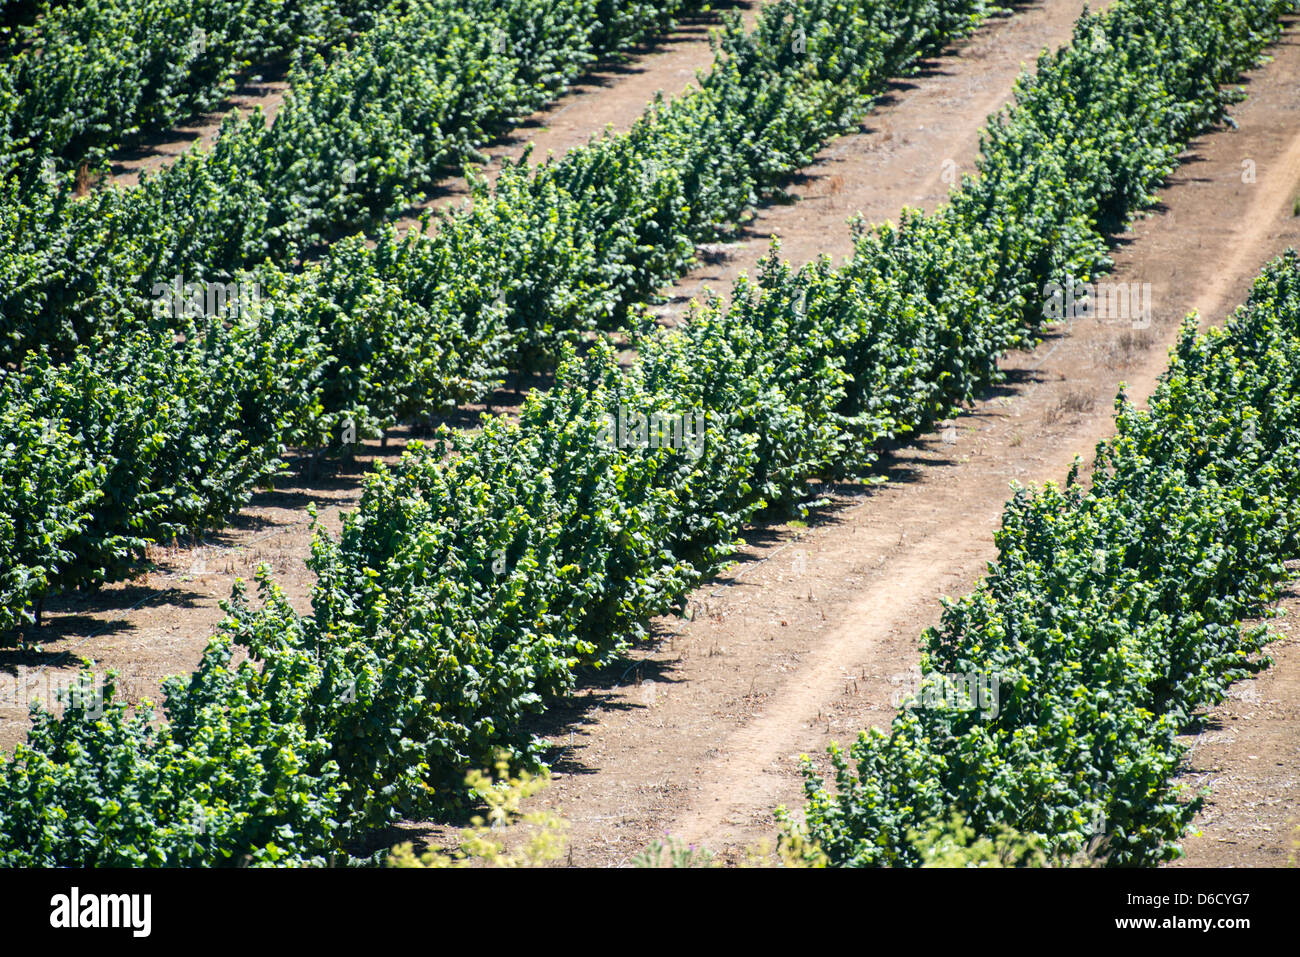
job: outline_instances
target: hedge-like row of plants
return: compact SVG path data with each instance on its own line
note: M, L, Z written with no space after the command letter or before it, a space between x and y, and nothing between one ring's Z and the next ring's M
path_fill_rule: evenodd
M1105 258L1098 223L1143 205L1187 138L1219 117L1232 97L1217 88L1257 60L1285 5L1270 0L1121 0L1103 16L1083 16L1070 49L1041 59L1038 76L1020 81L1015 109L992 126L980 170L947 207L859 237L855 258L840 271L824 260L796 272L770 258L757 284L741 283L730 306L710 303L673 331L642 330L635 366L625 371L603 340L580 359L569 350L552 390L530 394L517 422L489 416L475 435L444 430L430 448L413 448L397 469L378 469L338 539L319 534L309 563L318 576L311 617L298 615L263 573L261 607L251 608L240 589L196 674L168 685L164 724L114 701L73 703L59 719L40 712L28 742L0 767L0 861L15 864L321 863L340 859L368 829L403 815L424 815L462 799L462 775L508 745L521 759L536 754L525 720L573 685L577 666L605 662L727 560L742 527L759 510L806 501L808 477L865 470L883 439L923 428L997 375L996 354L1031 337L1043 314L1038 289ZM232 665L235 647L246 647L251 659Z
M1112 866L1153 865L1180 855L1177 842L1203 800L1173 781L1187 747L1176 740L1200 708L1222 701L1230 683L1263 667L1257 655L1270 639L1264 627L1243 630L1241 620L1262 615L1290 575L1284 566L1300 549L1300 263L1292 251L1265 270L1245 307L1223 328L1199 337L1190 321L1147 412L1118 400L1115 437L1098 446L1090 492L1075 484L1078 462L1064 488L1016 489L997 535L998 559L973 593L945 608L942 624L923 636L922 693L938 706L905 706L888 733L872 728L846 751L833 747L834 789L806 765L806 830L834 865L902 866L922 863L912 839L929 821L955 812L981 837L1007 826L1041 837L1045 850L1069 857L1104 835L1099 851ZM997 713L947 706L930 688L951 675L979 675L979 684L999 686Z
M18 364L29 350L47 346L60 357L100 332L149 317L153 285L181 274L189 281L229 281L236 270L267 261L288 265L309 246L395 215L446 167L478 156L477 149L489 136L553 98L597 57L659 29L700 0L574 0L410 0L387 7L347 53L300 63L290 74L291 90L269 127L260 112L228 115L210 152L192 151L132 188L102 188L77 199L74 174L49 179L34 165L23 177L11 177L0 193L0 360Z
M199 530L238 507L276 462L266 449L336 444L348 428L364 437L391 423L480 397L520 353L555 355L557 344L595 326L621 323L632 301L688 266L695 241L752 202L760 185L808 161L817 144L866 106L867 92L945 38L968 29L983 6L962 1L940 13L924 2L882 13L881 4L785 1L765 10L753 35L730 21L722 59L699 92L654 109L629 135L601 140L530 177L522 166L508 171L492 198L445 222L436 235L399 240L388 231L371 251L360 237L337 245L319 267L300 273L267 269L241 280L259 285L261 306L235 321L224 343L219 322L208 322L203 336L191 336L172 314L110 329L67 354L31 352L22 371L0 375L0 472L23 492L0 506L0 550L12 572L0 587L0 630L29 619L42 596L120 576L146 540ZM301 346L289 366L277 344L206 382L218 358L269 338ZM31 328L48 340L59 338L58 310L50 305ZM90 317L72 282L62 288L72 316ZM118 370L134 364L150 375L117 385ZM125 267L91 256L84 260L106 277ZM185 469L157 468L160 449L184 462ZM31 264L52 253L30 236ZM169 349L172 374L158 374L159 356ZM100 286L130 300L125 282ZM96 405L73 397L97 387ZM225 431L204 435L196 430L220 423ZM255 390L271 389L263 404Z
M255 63L326 47L367 23L381 3L353 0L103 0L41 5L34 18L13 12L20 19L34 19L5 39L19 51L0 64L0 175L7 176L47 157L56 160L56 169L87 162L93 167L121 142L163 129L220 103L232 90L237 72Z

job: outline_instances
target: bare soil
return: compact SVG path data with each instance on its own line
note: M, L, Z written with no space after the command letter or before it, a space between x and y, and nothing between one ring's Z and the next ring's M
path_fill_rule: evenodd
M1296 866L1300 856L1300 681L1300 592L1294 587L1278 607L1282 619L1271 623L1281 637L1268 651L1275 663L1260 675L1233 685L1227 701L1209 711L1203 726L1186 740L1190 748L1183 780L1191 792L1207 790L1208 795L1191 833L1182 841L1186 856L1173 866L1218 867Z

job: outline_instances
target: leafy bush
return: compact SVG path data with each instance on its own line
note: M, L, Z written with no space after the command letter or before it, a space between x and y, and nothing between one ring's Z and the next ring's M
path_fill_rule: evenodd
M510 774L508 761L498 761L496 780L483 771L472 771L466 776L465 788L475 794L487 805L487 815L474 815L470 827L461 831L458 843L449 850L434 847L417 856L411 843L397 845L385 860L385 866L401 868L439 868L478 866L503 867L542 867L558 859L563 854L567 822L552 812L522 810L522 802L548 785L549 772L533 775L525 771L515 775ZM515 849L507 849L506 842L493 833L507 827L522 829L529 833L528 840Z
M44 596L125 576L149 543L218 527L247 503L253 487L281 471L283 444L311 418L319 353L294 324L258 322L256 315L231 323L205 318L187 321L182 345L172 333L139 332L106 341L97 356L82 355L63 365L40 356L21 372L0 371L0 417L8 440L0 449L0 483L7 492L0 513L0 632L28 621Z
M923 868L971 868L1040 867L1050 866L1051 862L1041 847L1042 841L1035 836L1022 835L1005 826L998 826L987 836L981 836L964 821L960 813L955 812L946 820L933 820L923 830L910 832L908 836Z
M269 127L259 108L246 117L228 115L210 151L193 150L134 187L98 189L75 203L76 177L43 175L39 154L21 175L4 177L0 240L6 266L0 272L0 359L17 362L30 350L47 344L57 354L149 311L146 290L177 273L210 281L227 281L236 270L268 260L288 265L313 245L393 216L420 197L419 190L446 167L479 157L477 146L554 97L597 57L660 28L698 0L672 0L635 24L618 19L631 33L619 34L593 21L597 0L557 3L540 0L403 0L385 7L351 48L330 58L300 58L290 75L290 91ZM35 60L74 84L85 77L44 55ZM167 62L179 45L149 43L149 56ZM643 11L637 0L604 0L603 6ZM186 17L166 21L188 37ZM134 6L113 15L137 24ZM80 117L85 105L60 107L67 116ZM119 79L137 95L137 82L128 75ZM4 72L0 69L0 109L5 105Z
M116 699L111 675L102 688L102 698L71 703L59 718L36 706L30 739L0 764L0 859L8 866L39 866L52 860L76 861L86 867L329 864L348 860L340 848L348 833L340 810L348 788L326 756L329 743L307 730L302 711L320 677L314 658L285 640L258 648L263 661L235 664L232 639L225 633L212 641L197 672L187 681L171 678L165 688L167 722L158 723L148 702L132 713Z

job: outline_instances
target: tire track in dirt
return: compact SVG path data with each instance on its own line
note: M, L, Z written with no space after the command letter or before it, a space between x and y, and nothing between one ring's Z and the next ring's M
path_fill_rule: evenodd
M1260 249L1266 245L1268 237L1294 200L1294 187L1300 180L1300 131L1290 140L1281 154L1267 163L1263 171L1256 174L1264 178L1263 188L1254 192L1243 218L1236 221L1232 239L1228 244L1228 256L1225 268L1211 274L1193 303L1193 307L1203 320L1207 317L1218 317L1239 305L1245 299L1231 296L1243 273L1254 275L1262 264L1258 259Z
M972 539L981 535L988 545L986 558L993 558L991 532L1001 511L1001 499L963 514L961 525L951 525L924 539L896 559L902 565L863 594L847 611L849 621L818 647L796 677L790 678L790 693L731 738L727 745L734 757L679 821L682 839L699 842L717 833L726 820L754 810L752 798L770 799L772 787L754 788L754 767L770 767L792 743L791 729L809 726L842 681L843 661L873 657L885 636L901 625L922 601L916 594L930 592L944 568L974 582L983 564L970 561ZM1265 261L1281 250L1270 240L1300 185L1300 135L1297 131L1280 155L1270 158L1262 181L1238 227L1219 236L1213 249L1226 263L1195 288L1188 301L1200 312L1203 327L1209 320L1218 323L1244 298L1243 284L1250 282ZM1037 483L1062 480L1075 454L1083 454L1114 430L1094 427L1081 430L1075 442L1061 445L1059 452L1033 479ZM1131 396L1148 397L1165 366L1164 353L1152 352L1150 360L1128 383Z
M1090 462L1092 448L1113 431L1111 401L1123 381L1131 398L1144 399L1154 387L1184 315L1199 306L1203 323L1223 321L1224 310L1242 302L1263 262L1300 240L1300 226L1287 208L1300 184L1300 103L1294 91L1300 57L1294 24L1268 64L1250 73L1250 99L1232 110L1241 129L1216 131L1195 142L1161 194L1162 203L1119 241L1111 281L1151 283L1155 322L1147 330L1097 319L1077 320L1031 354L1013 354L1003 363L1010 380L929 440L894 457L890 484L856 492L857 504L828 511L812 529L787 528L762 532L739 569L696 596L694 622L664 621L659 646L634 655L636 677L577 695L550 738L559 750L557 781L541 801L570 818L575 864L621 864L666 831L713 848L729 860L774 831L773 807L802 804L796 755L807 752L824 773L826 745L893 718L892 697L918 662L917 637L940 618L940 597L969 592L994 554L992 538L1011 481L1061 481L1076 454ZM1295 763L1258 785L1295 795ZM1298 750L1277 722L1270 726L1292 760ZM1243 182L1242 159L1257 162L1257 181ZM882 162L876 173L882 188L891 188L892 167ZM953 152L946 140L936 139L931 156ZM1289 675L1288 660L1281 655L1272 675ZM1277 846L1250 859L1276 861ZM1249 759L1235 752L1219 759L1229 765ZM911 103L902 105L890 119L905 117Z
M978 510L965 511L959 524L944 522L913 539L906 547L894 550L883 570L843 611L840 623L800 659L797 672L789 676L768 707L729 736L722 750L726 757L671 831L686 843L704 843L717 835L724 826L748 821L755 813L773 809L786 798L779 770L785 756L800 750L802 730L815 726L826 708L851 681L857 693L882 702L890 701L893 690L886 676L874 672L867 677L863 666L887 656L890 637L905 631L910 621L927 613L933 596L943 592L951 574L973 579L988 556L971 544L992 531L1001 512L1000 506L985 502Z

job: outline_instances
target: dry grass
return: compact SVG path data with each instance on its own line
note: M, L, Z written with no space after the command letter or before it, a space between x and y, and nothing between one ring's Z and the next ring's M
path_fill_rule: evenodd
M1071 389L1048 408L1045 414L1045 421L1050 424L1060 421L1068 417L1079 416L1091 411L1096 406L1096 397L1090 393L1075 389Z
M1099 344L1097 348L1097 365L1106 368L1127 368L1133 365L1140 355L1152 348L1156 340L1153 330L1149 328L1141 329L1126 329L1108 342Z

